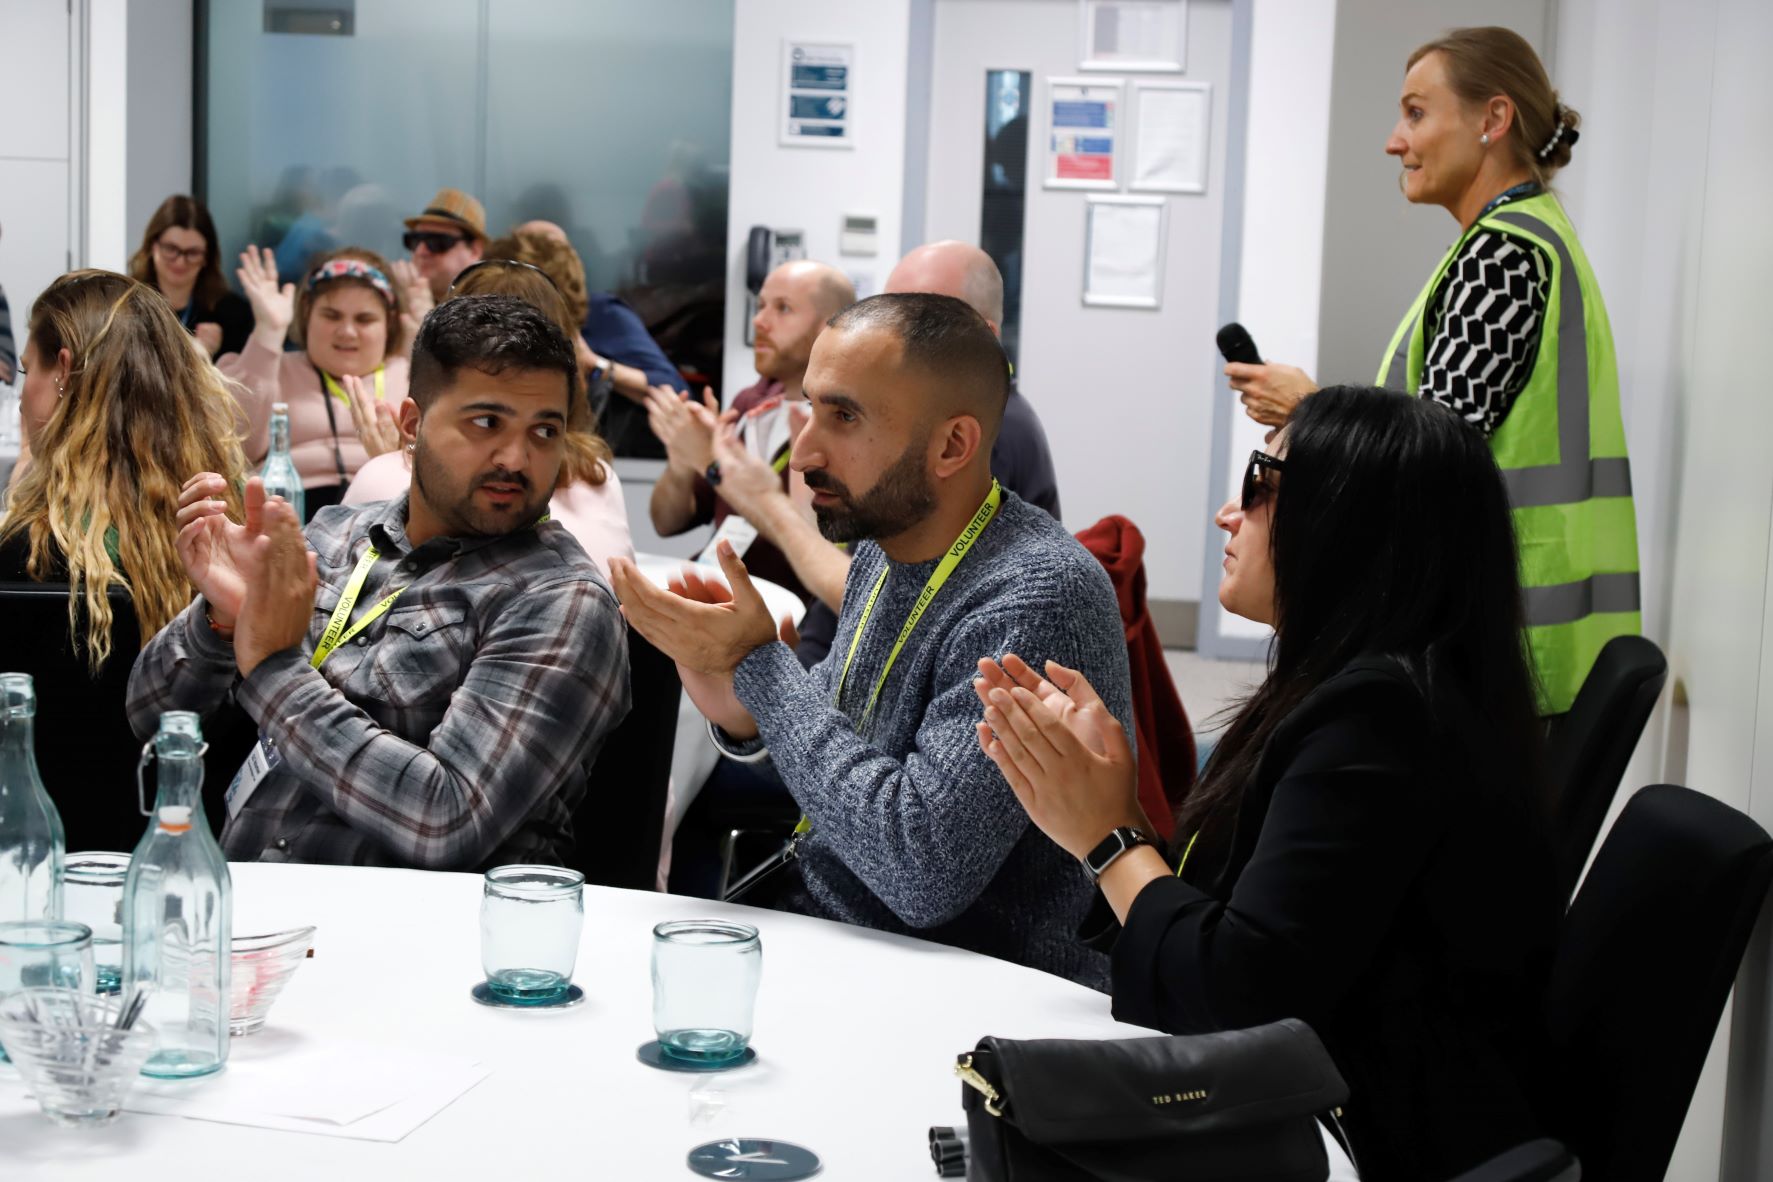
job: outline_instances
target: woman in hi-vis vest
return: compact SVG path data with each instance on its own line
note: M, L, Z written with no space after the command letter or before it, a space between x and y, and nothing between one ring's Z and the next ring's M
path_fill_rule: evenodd
M1565 713L1607 639L1640 630L1636 527L1612 339L1598 284L1567 215L1546 184L1570 159L1581 119L1560 102L1535 51L1518 34L1500 27L1455 30L1411 54L1400 98L1400 116L1385 149L1403 164L1402 188L1409 202L1442 205L1462 228L1385 349L1376 383L1442 402L1486 434L1509 491L1519 549L1528 634L1544 714ZM1224 370L1253 420L1278 427L1316 384L1294 366L1233 364Z

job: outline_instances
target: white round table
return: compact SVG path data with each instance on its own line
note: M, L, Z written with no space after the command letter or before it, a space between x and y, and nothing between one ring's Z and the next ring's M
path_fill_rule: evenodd
M293 1047L339 1040L476 1057L492 1074L399 1143L379 1143L127 1112L106 1129L66 1131L43 1121L17 1081L0 1082L0 1178L103 1179L477 1179L509 1177L616 1180L696 1178L684 1163L690 1147L727 1136L754 1136L802 1143L824 1158L820 1179L919 1180L936 1177L927 1152L927 1127L964 1124L953 1058L988 1033L1010 1037L1127 1037L1150 1033L1112 1021L1106 996L1038 971L943 946L804 917L643 892L590 887L575 979L589 995L584 1005L555 1012L496 1011L473 1003L468 989L480 979L478 916L482 880L476 875L354 868L237 864L233 869L236 933L316 923L315 956L294 975L261 1033L233 1042L233 1056L274 1056ZM754 1036L757 1062L719 1076L665 1073L638 1063L635 1048L652 1038L649 968L653 923L709 915L736 917L759 927L765 954ZM1332 1141L1332 1179L1353 1179L1354 1173ZM692 1116L691 1090L711 1088L724 1105L701 1098L702 1116Z

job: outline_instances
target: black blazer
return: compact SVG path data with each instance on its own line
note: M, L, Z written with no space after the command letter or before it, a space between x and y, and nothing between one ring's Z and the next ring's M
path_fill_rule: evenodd
M1343 1123L1368 1182L1442 1180L1542 1132L1531 1087L1546 1046L1538 1013L1559 916L1549 845L1516 786L1485 782L1483 736L1456 702L1435 717L1399 664L1385 659L1362 659L1321 685L1275 730L1230 829L1188 877L1156 880L1138 894L1113 953L1113 1012L1118 1019L1180 1034L1240 1028L1295 1016L1314 1026L1351 1087Z

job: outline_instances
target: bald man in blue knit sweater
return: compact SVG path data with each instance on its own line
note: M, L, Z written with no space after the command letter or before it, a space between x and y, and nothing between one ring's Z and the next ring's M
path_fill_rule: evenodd
M678 662L687 691L709 720L712 739L734 758L772 761L808 820L791 859L770 885L770 896L787 909L939 941L1009 959L1098 987L1106 985L1107 961L1075 937L1094 890L1083 868L1036 829L976 740L979 706L972 687L979 657L1015 651L1037 665L1048 658L1083 671L1132 737L1127 649L1113 590L1102 566L1051 517L995 486L989 458L1008 394L1008 366L994 335L979 314L956 298L896 293L864 300L836 316L815 345L804 382L814 417L794 443L792 464L804 473L822 534L854 546L835 641L827 659L808 672L795 660L786 624L779 630L730 549L719 554L735 593L693 578L660 592L621 559L613 561L612 580L634 627Z

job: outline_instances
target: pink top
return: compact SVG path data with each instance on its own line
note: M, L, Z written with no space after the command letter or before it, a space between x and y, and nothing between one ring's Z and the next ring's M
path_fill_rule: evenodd
M609 559L615 556L635 557L619 477L605 465L606 480L596 487L579 481L555 490L550 503L551 517L565 527L608 578ZM396 451L373 457L364 464L342 499L346 506L393 499L408 491L412 477L403 452Z
M222 375L236 383L236 396L249 422L243 445L248 459L255 465L263 461L269 450L269 425L272 404L281 400L289 404L292 455L305 489L340 484L339 461L342 457L346 479L353 477L369 458L359 442L349 405L325 393L319 373L305 352L278 352L251 338L242 353L225 355L216 363ZM382 398L396 410L408 394L409 363L405 356L394 354L385 363ZM374 376L364 379L373 394ZM334 423L337 431L337 455L334 449Z

